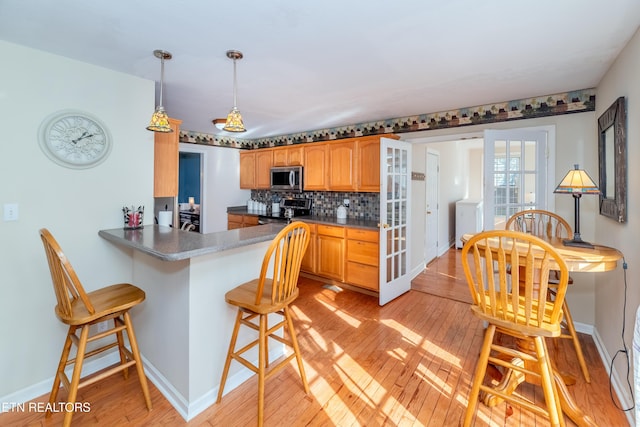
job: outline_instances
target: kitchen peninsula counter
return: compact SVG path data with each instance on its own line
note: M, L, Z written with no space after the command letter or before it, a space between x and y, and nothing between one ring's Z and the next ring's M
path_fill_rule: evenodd
M235 320L236 310L225 302L225 293L242 283L253 279L259 275L265 253L272 241L285 224L267 224L254 227L204 234L155 225L148 225L136 230L112 229L99 231L100 236L114 245L123 261L131 263L131 277L126 279L142 289L146 295L145 301L131 311L137 337L147 376L187 422L215 402L228 345ZM235 361L231 366L225 392L232 390L254 374L248 369ZM284 345L269 344L271 361L284 353ZM237 342L243 345L255 339L250 332L241 331ZM248 351L246 357L257 362L257 352ZM112 354L115 363L118 356L116 352Z
M284 224L266 224L262 226L204 234L188 232L173 228L154 225L148 225L138 229L129 229L119 228L99 231L100 236L116 244L135 249L164 261L174 261L186 259L211 253L224 251L266 241L271 241L284 226Z

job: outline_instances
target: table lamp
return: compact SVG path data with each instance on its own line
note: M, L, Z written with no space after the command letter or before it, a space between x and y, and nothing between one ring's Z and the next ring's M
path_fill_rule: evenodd
M572 246L589 248L593 248L593 245L582 240L580 234L580 199L583 194L599 194L600 192L597 186L585 171L580 169L578 164L575 164L575 168L569 171L555 189L553 193L568 193L573 195L575 208L574 227L574 234L573 239L563 240L563 244L567 246Z

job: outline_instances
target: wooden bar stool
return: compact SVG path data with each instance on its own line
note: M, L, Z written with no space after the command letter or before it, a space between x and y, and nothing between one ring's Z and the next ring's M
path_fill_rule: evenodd
M305 392L310 393L293 324L289 306L297 297L299 293L297 285L301 263L310 239L310 227L302 222L293 222L280 231L271 243L266 252L259 277L243 284L226 293L225 299L228 304L238 307L236 319L224 367L216 403L221 401L231 361L233 359L258 374L258 425L262 427L264 420L264 398L265 380L285 366L286 366L295 356ZM273 339L286 345L293 349L293 353L286 357L275 366L269 366L268 353L268 338ZM241 325L258 331L258 338L236 350L236 342ZM243 357L244 352L258 345L258 366ZM267 316L274 313L283 316L282 321L272 326L267 325ZM286 325L290 339L276 335L280 328L284 329ZM271 278L266 277L271 266L273 272Z
M573 232L569 223L562 217L552 212L544 210L525 210L512 215L507 221L504 229L525 232L540 237L548 237L571 238ZM569 339L572 341L581 370L587 383L590 383L590 375L582 350L581 346L566 299L563 301L563 308L564 316L561 324L563 332L558 338ZM556 272L552 272L549 282L552 296L555 295L554 289L558 281ZM573 284L573 280L570 276L568 282L569 285ZM557 351L558 346L557 341L554 341L554 345Z
M49 399L49 408L55 403L61 383L68 392L66 411L62 426L69 427L74 411L68 409L75 407L78 389L98 381L123 370L125 380L128 376L128 367L135 365L147 408L151 410L152 406L143 366L129 313L130 309L145 300L145 293L140 289L130 284L116 284L86 293L75 271L52 235L47 229L41 229L40 234L47 257L57 302L55 309L56 316L69 327ZM120 364L96 375L85 378L80 378L84 359L117 347L119 351ZM114 334L117 340L87 352L87 344ZM105 321L110 321L114 324L110 329L89 336L90 326ZM65 373L66 365L74 365L71 381ZM124 336L122 332L126 332L131 348L130 352L124 345ZM72 344L77 347L75 358L70 358ZM51 416L51 412L47 411L46 417ZM75 333L79 331L80 337Z

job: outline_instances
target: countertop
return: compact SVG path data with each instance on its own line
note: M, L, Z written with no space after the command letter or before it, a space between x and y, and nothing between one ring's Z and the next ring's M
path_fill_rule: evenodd
M337 219L336 217L328 216L309 215L305 216L298 216L293 219L305 222L332 225L352 227L356 228L375 229L379 229L378 222L377 220L346 219ZM227 213L230 213L242 215L265 216L269 216L266 212L250 211L244 206L227 207Z
M100 230L99 235L105 239L119 245L135 249L147 254L165 261L177 261L211 253L224 251L266 241L272 240L285 225L276 223L205 234L184 231L174 228L155 225L147 225L139 229L129 230L122 228Z

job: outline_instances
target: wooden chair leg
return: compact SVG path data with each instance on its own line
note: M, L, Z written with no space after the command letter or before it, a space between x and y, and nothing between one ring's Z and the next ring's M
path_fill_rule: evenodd
M554 382L554 378L551 363L544 339L543 337L535 337L533 340L539 368L541 375L541 383L548 412L550 425L554 427L564 427L565 425L557 389Z
M267 323L266 319L267 315L260 315L259 324L259 344L258 367L258 426L262 427L264 422L264 394L266 370L266 357L265 353L267 336L266 335Z
M465 427L471 426L479 398L480 386L482 385L486 371L492 344L496 329L495 325L489 325L486 330L484 340L474 374L473 381L469 397L463 425Z
M76 355L72 377L69 387L69 391L67 399L67 404L64 409L73 408L77 398L78 387L80 380L83 362L85 356L86 346L89 334L90 325L85 325L81 328L81 332ZM74 413L72 409L71 411L66 411L63 421L63 427L70 427L72 417Z
M230 365L232 359L232 355L235 351L235 347L240 326L243 314L241 309L238 309L237 312L236 319L230 341L230 343L225 362L221 379L217 398L216 403L220 403L222 398L225 385L227 378Z
M56 401L61 382L61 376L64 375L64 370L66 366L69 356L72 344L72 340L71 335L74 334L77 329L78 328L74 326L70 326L68 330L67 336L64 344L59 363L54 380L49 398L49 405L47 409L45 414L45 418L49 417L53 414L50 409Z
M566 326L572 338L573 343L574 347L577 357L579 363L584 377L587 383L590 383L590 376L587 365L585 361L577 333L574 326L573 321L566 299L563 303L563 310L566 322Z
M288 305L284 309L284 315L287 325L288 330L290 335L296 358L305 393L309 395L309 388L307 380L299 347L295 330L293 324L290 311Z
M116 337L118 345L119 353L120 357L121 365L124 365L127 361L126 355L124 349L124 342L123 335L121 331L116 332ZM129 370L127 368L123 370L123 375L125 380L128 379L128 374ZM113 318L114 327L119 327L118 322L116 318Z
M123 316L126 327L132 354L136 363L135 365L139 378L140 383L148 410L152 410L152 405L146 377L144 371L144 369L137 342L132 322L128 312L124 312Z

